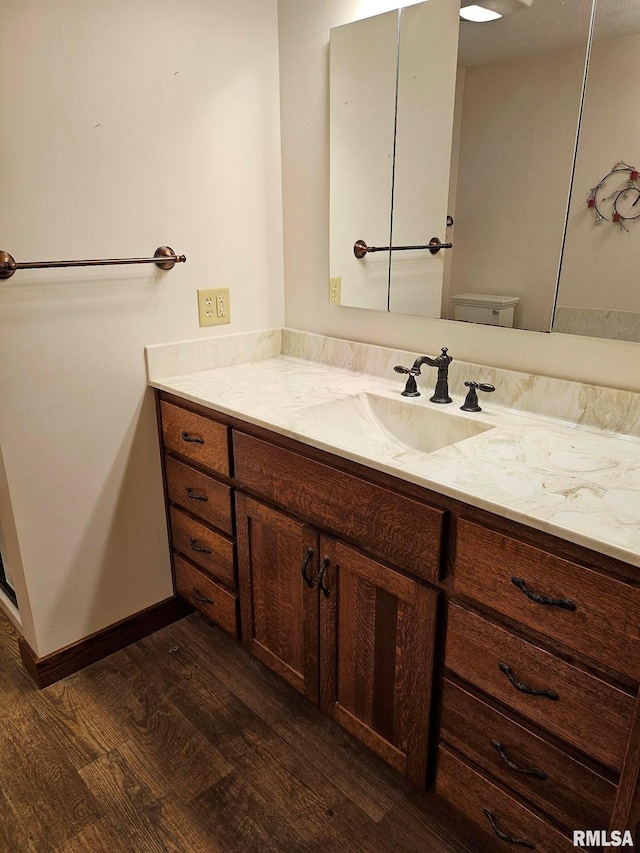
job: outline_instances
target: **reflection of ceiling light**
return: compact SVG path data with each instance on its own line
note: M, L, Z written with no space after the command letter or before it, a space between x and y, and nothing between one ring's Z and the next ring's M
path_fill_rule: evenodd
M460 15L463 19L476 22L484 22L494 20L523 8L529 8L532 4L533 0L480 0L480 4L474 5L467 4L466 0L462 0L461 5Z
M477 5L468 5L460 9L460 17L467 21L478 22L486 22L500 18L503 15L489 10Z

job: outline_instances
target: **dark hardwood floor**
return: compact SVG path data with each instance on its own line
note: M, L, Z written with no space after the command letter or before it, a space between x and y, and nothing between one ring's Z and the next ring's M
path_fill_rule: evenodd
M299 853L310 851L457 853L474 850L451 839L441 826L420 808L420 797L373 756L220 631L203 623L195 614L40 692L35 688L18 659L16 630L0 611L0 853L103 853L156 853L242 853L276 851Z

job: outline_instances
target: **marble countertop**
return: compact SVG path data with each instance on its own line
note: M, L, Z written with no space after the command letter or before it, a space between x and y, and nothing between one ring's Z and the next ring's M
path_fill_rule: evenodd
M256 359L241 361L239 356L218 367L158 376L158 367L149 370L149 383L154 387L392 475L640 567L640 439L494 403L488 395L481 395L482 413L461 413L462 395L453 393L455 403L443 406L430 403L426 393L417 398L402 398L403 378L372 375L337 366L261 350ZM325 420L322 407L311 413L305 409L361 394L370 394L407 407L407 422L426 414L424 408L441 411L472 433L479 422L485 431L428 453L420 452L388 435L383 428L358 432L357 424L340 425L340 419ZM189 363L168 359L162 367ZM435 381L435 370L426 376L431 386Z

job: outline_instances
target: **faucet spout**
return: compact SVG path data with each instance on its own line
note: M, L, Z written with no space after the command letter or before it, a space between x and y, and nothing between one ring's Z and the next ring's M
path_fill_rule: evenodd
M436 357L420 356L414 362L412 370L413 374L419 374L423 363L438 368L438 372L434 394L429 401L440 404L444 404L453 402L448 390L448 372L449 366L453 359L448 353L448 348L442 347L440 355Z

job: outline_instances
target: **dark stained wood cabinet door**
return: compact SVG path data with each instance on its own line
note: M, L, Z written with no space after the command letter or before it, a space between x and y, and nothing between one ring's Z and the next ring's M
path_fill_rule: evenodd
M320 567L326 565L320 588L320 676L321 708L341 725L417 786L425 788L426 777L430 704L432 685L437 593L334 540L321 536Z
M248 650L301 693L314 702L318 702L318 599L316 581L318 562L318 535L314 529L241 493L236 494L238 561L241 610L242 642ZM305 581L302 572L303 567L310 584Z

